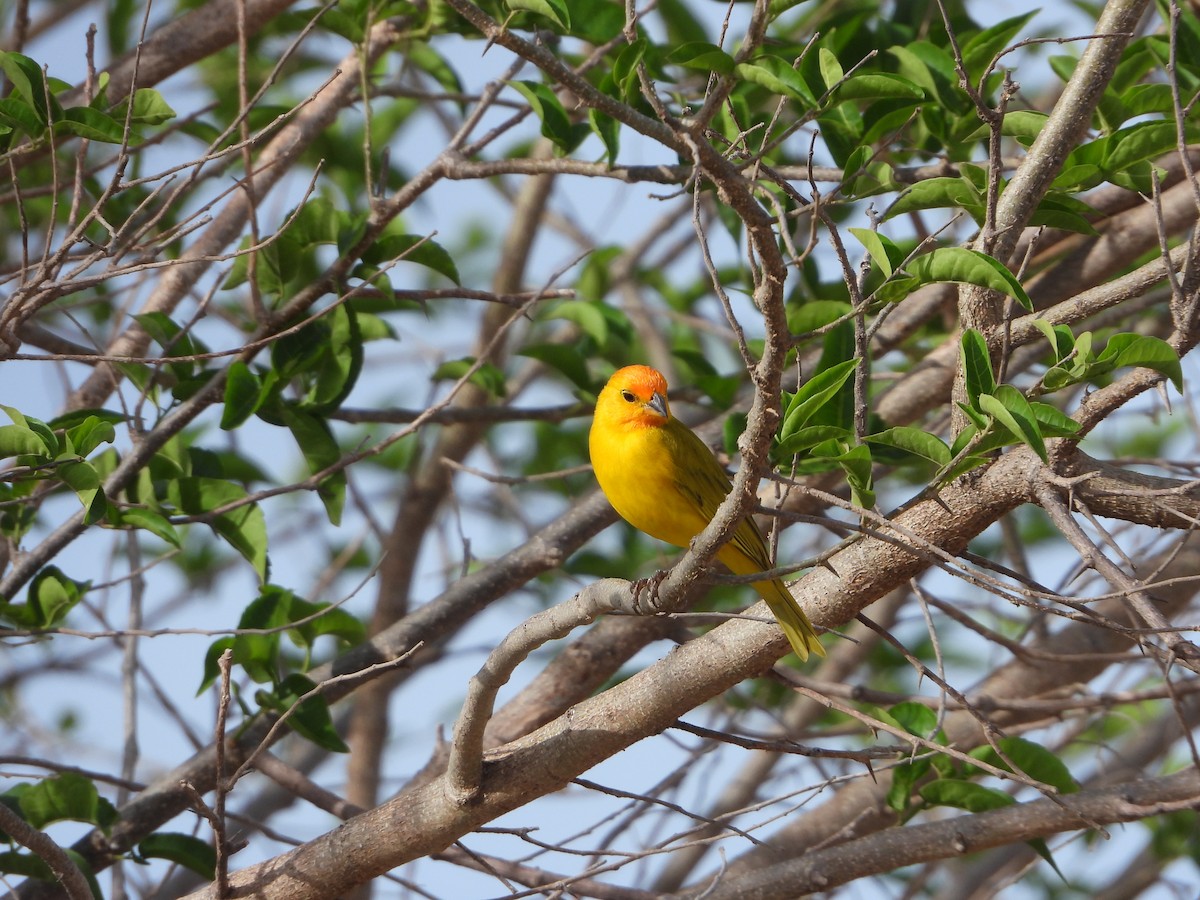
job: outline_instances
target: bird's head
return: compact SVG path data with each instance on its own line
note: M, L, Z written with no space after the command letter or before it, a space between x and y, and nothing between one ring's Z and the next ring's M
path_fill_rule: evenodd
M617 422L643 427L661 426L670 419L666 380L660 372L648 366L636 365L623 368L614 373L601 393L597 407L597 412Z

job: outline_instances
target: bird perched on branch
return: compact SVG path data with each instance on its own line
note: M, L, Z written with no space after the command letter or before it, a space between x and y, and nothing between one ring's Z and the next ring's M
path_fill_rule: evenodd
M683 548L708 525L733 485L704 442L670 414L665 376L651 367L634 365L616 371L599 396L589 437L590 455L599 485L620 516L638 529L658 539ZM809 620L779 577L752 583L769 606L798 656L805 661L811 653L826 655ZM750 575L772 568L766 543L752 517L741 520L730 540L719 549L715 557L736 575Z

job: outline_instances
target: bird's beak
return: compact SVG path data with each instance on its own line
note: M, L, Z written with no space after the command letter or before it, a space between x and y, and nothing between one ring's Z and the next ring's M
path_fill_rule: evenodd
M656 391L647 403L646 406L664 418L669 418L669 409L666 397Z

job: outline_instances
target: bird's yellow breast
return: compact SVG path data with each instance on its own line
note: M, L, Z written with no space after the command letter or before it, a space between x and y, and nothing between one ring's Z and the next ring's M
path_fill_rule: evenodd
M603 491L620 516L636 528L656 538L684 548L707 524L691 502L681 494L678 485L678 462L674 459L664 429L652 426L612 428L599 421L593 427L589 436L589 449L596 477Z

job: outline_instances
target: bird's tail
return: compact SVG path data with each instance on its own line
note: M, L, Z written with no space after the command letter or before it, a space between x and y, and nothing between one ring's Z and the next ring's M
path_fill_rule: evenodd
M806 661L811 653L824 658L826 652L806 615L781 579L771 581L757 582L753 586L767 603L794 650L802 661Z

